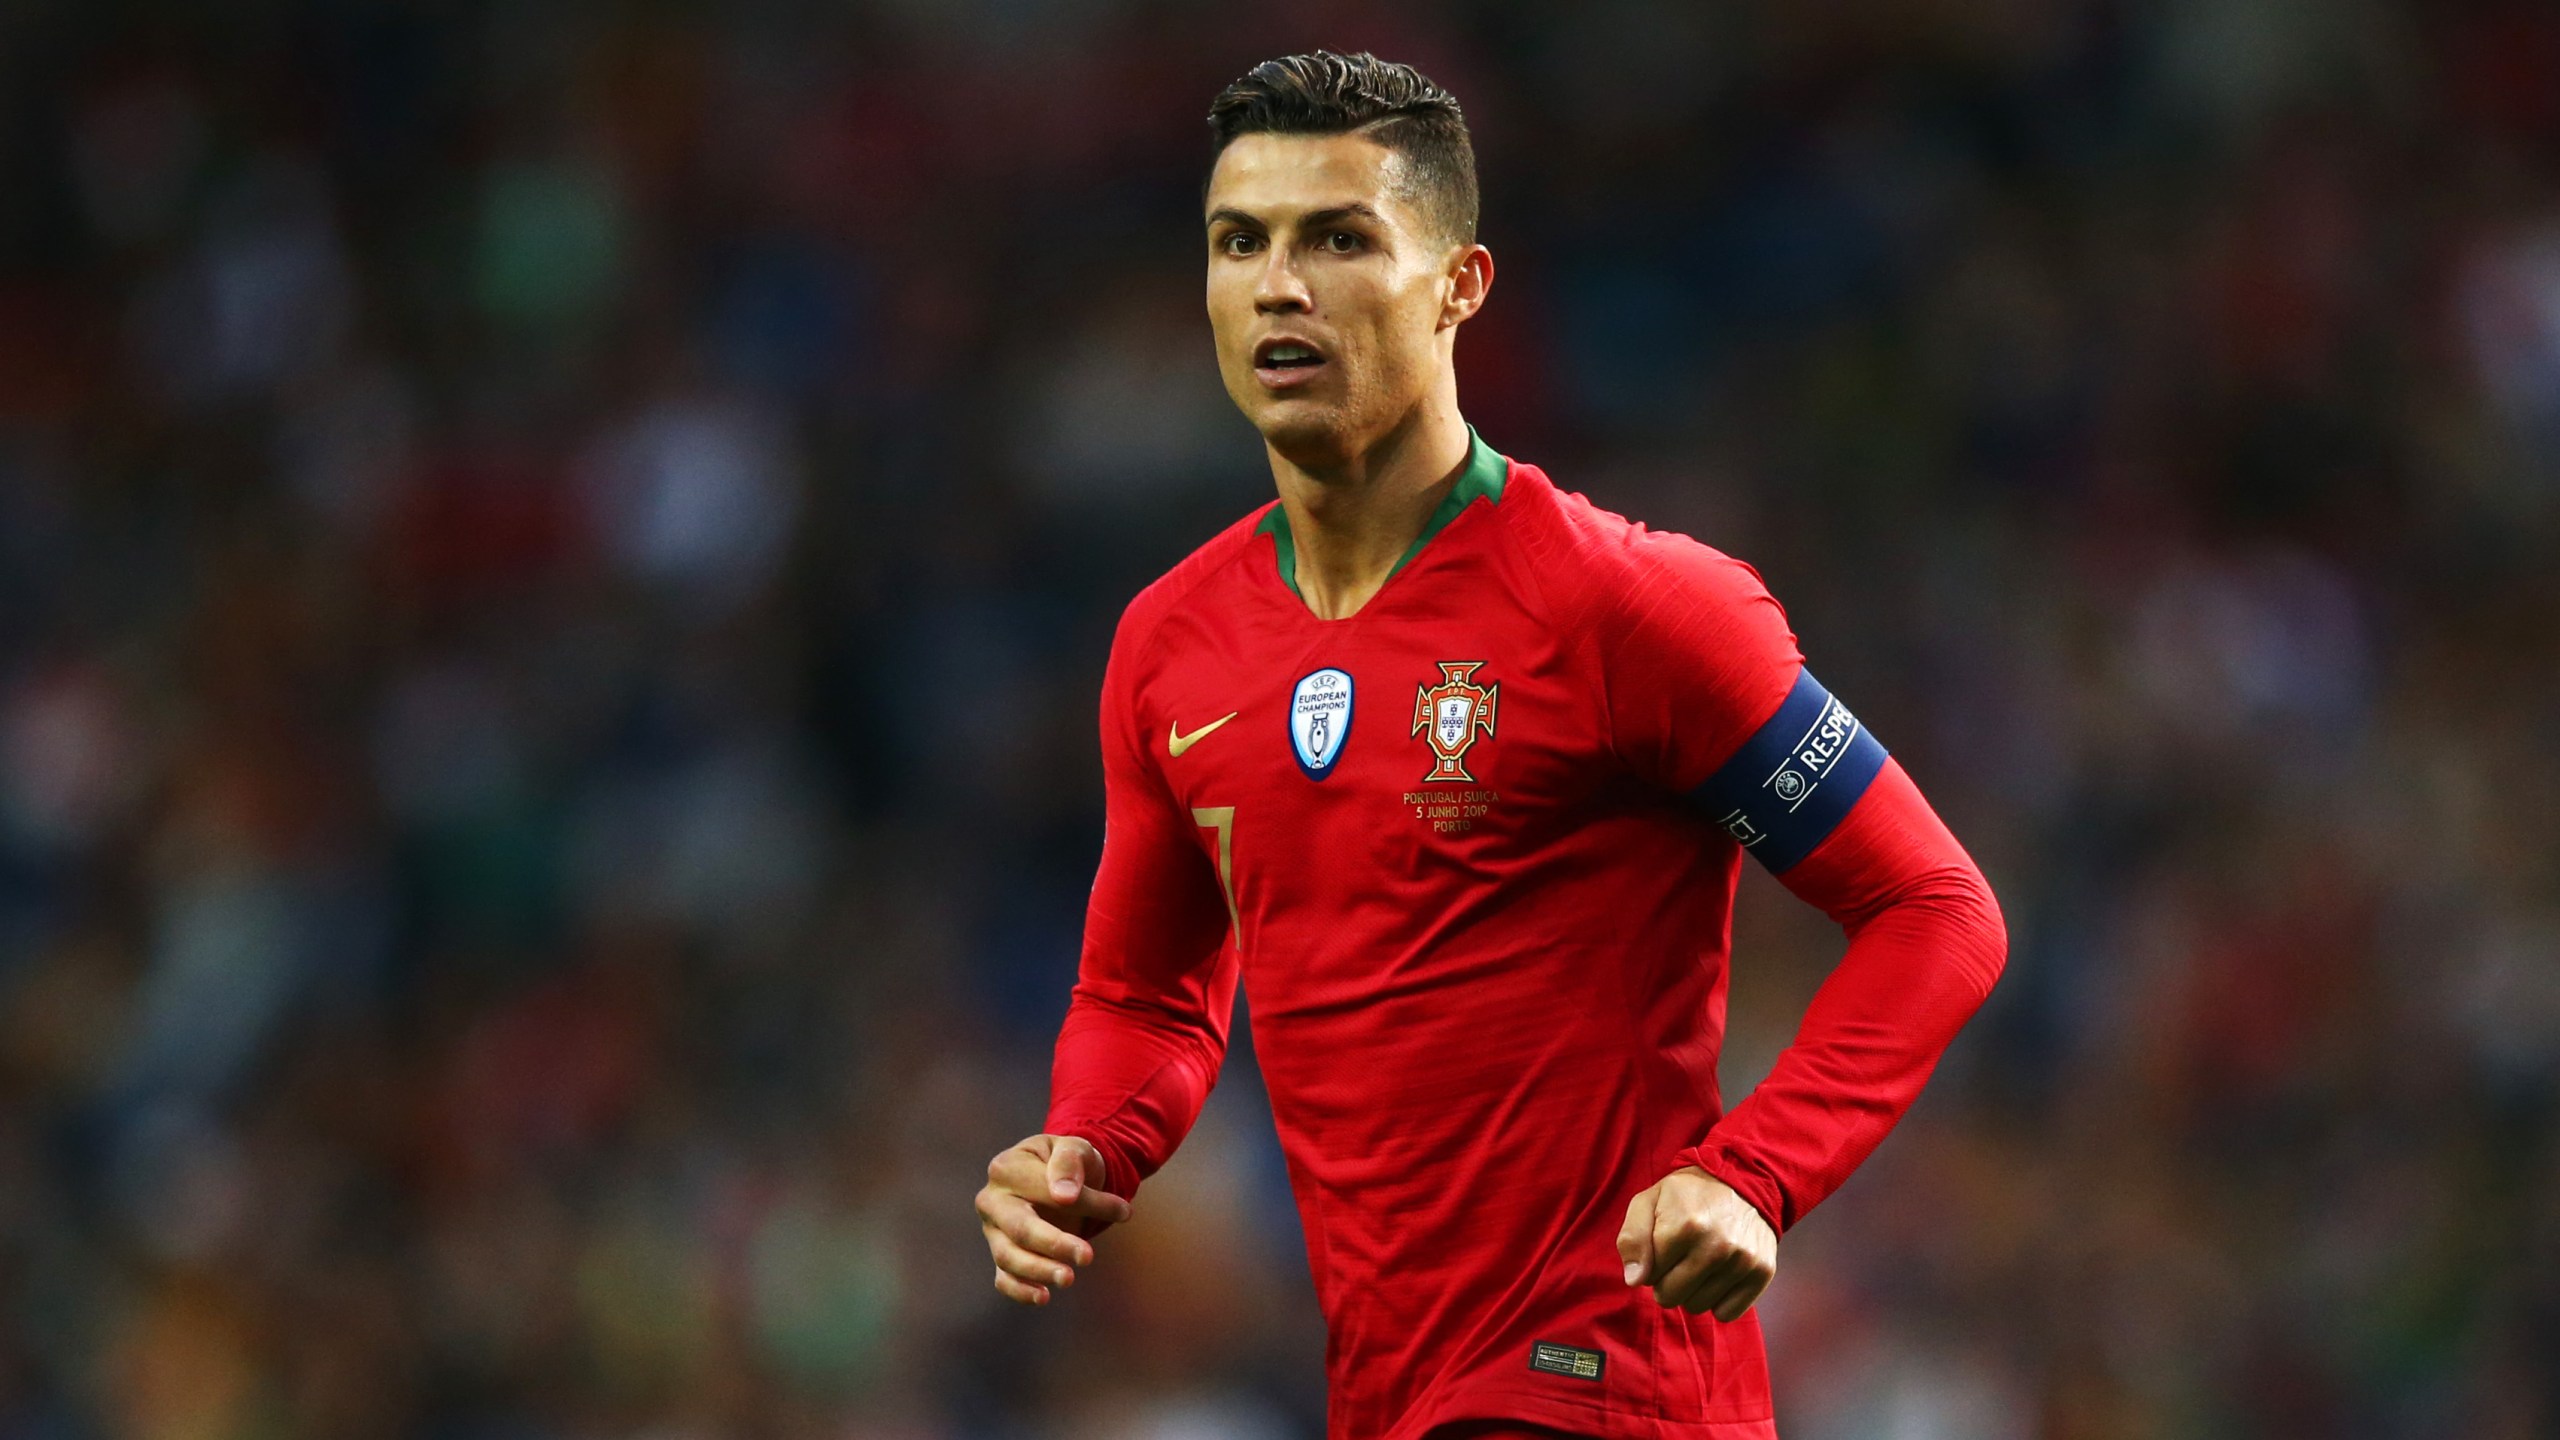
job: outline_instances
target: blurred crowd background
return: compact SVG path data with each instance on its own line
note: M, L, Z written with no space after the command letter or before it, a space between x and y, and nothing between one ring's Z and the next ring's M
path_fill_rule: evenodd
M1196 213L1210 95L1258 59L1323 43L1411 60L1459 93L1477 129L1498 289L1459 347L1465 409L1488 439L1602 502L1756 561L1821 669L1909 766L1993 876L2014 932L2009 976L1900 1133L1789 1240L1765 1313L1789 1440L2560 1435L2560 10L2538 0L2123 0L1213 6L1109 0L736 0L723 4L14 0L0 7L0 1440L1199 1440L1319 1434L1321 1338L1247 1042L1200 1131L1064 1303L1033 1315L1000 1303L968 1203L990 1153L1037 1126L1101 828L1093 705L1118 607L1271 484L1212 371ZM1753 871L1740 914L1727 1093L1764 1074L1841 938Z

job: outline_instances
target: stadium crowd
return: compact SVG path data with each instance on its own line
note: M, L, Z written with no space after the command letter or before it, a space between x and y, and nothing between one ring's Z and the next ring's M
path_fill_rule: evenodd
M2513 1440L2560 1433L2560 11L2534 0L1998 3L1180 6L1131 0L195 6L26 0L0 17L0 1440L1280 1439L1317 1433L1322 1338L1246 1043L1200 1130L1061 1305L1024 1314L998 1300L968 1202L990 1153L1035 1128L1101 830L1093 701L1117 608L1167 563L1270 493L1256 440L1219 391L1198 299L1206 99L1261 57L1325 43L1411 60L1459 93L1477 130L1498 286L1459 348L1466 412L1490 441L1607 504L1755 561L1830 682L1922 781L2000 890L2015 939L2008 977L1899 1134L1785 1245L1767 1316L1783 1430L1796 1440L2301 1436ZM1739 916L1727 1093L1766 1071L1840 938L1754 871Z

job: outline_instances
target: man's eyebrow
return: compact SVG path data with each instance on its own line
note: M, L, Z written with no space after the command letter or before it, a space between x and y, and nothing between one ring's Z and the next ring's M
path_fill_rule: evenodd
M1300 226L1313 226L1359 218L1383 226L1384 217L1368 204L1354 202L1311 212L1300 218ZM1221 207L1207 214L1205 224L1213 226L1223 222L1256 229L1268 228L1262 218L1232 207Z
M1313 212L1303 217L1301 224L1311 226L1351 219L1363 219L1376 224L1384 224L1384 218L1372 206L1356 202Z

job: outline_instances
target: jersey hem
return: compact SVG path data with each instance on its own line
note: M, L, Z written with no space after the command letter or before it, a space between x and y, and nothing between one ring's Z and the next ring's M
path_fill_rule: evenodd
M1383 1440L1419 1440L1437 1425L1476 1421L1515 1422L1548 1426L1597 1440L1778 1440L1773 1414L1755 1419L1722 1421L1675 1419L1599 1404L1578 1403L1548 1392L1508 1384L1478 1385L1415 1409L1387 1433Z

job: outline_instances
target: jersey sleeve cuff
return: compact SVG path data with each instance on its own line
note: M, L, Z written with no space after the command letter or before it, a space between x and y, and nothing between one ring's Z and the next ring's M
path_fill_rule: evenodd
M1783 1191L1773 1179L1751 1164L1710 1143L1684 1149L1676 1158L1676 1168L1696 1167L1724 1183L1761 1215L1774 1234L1783 1236L1792 1217L1785 1203Z

